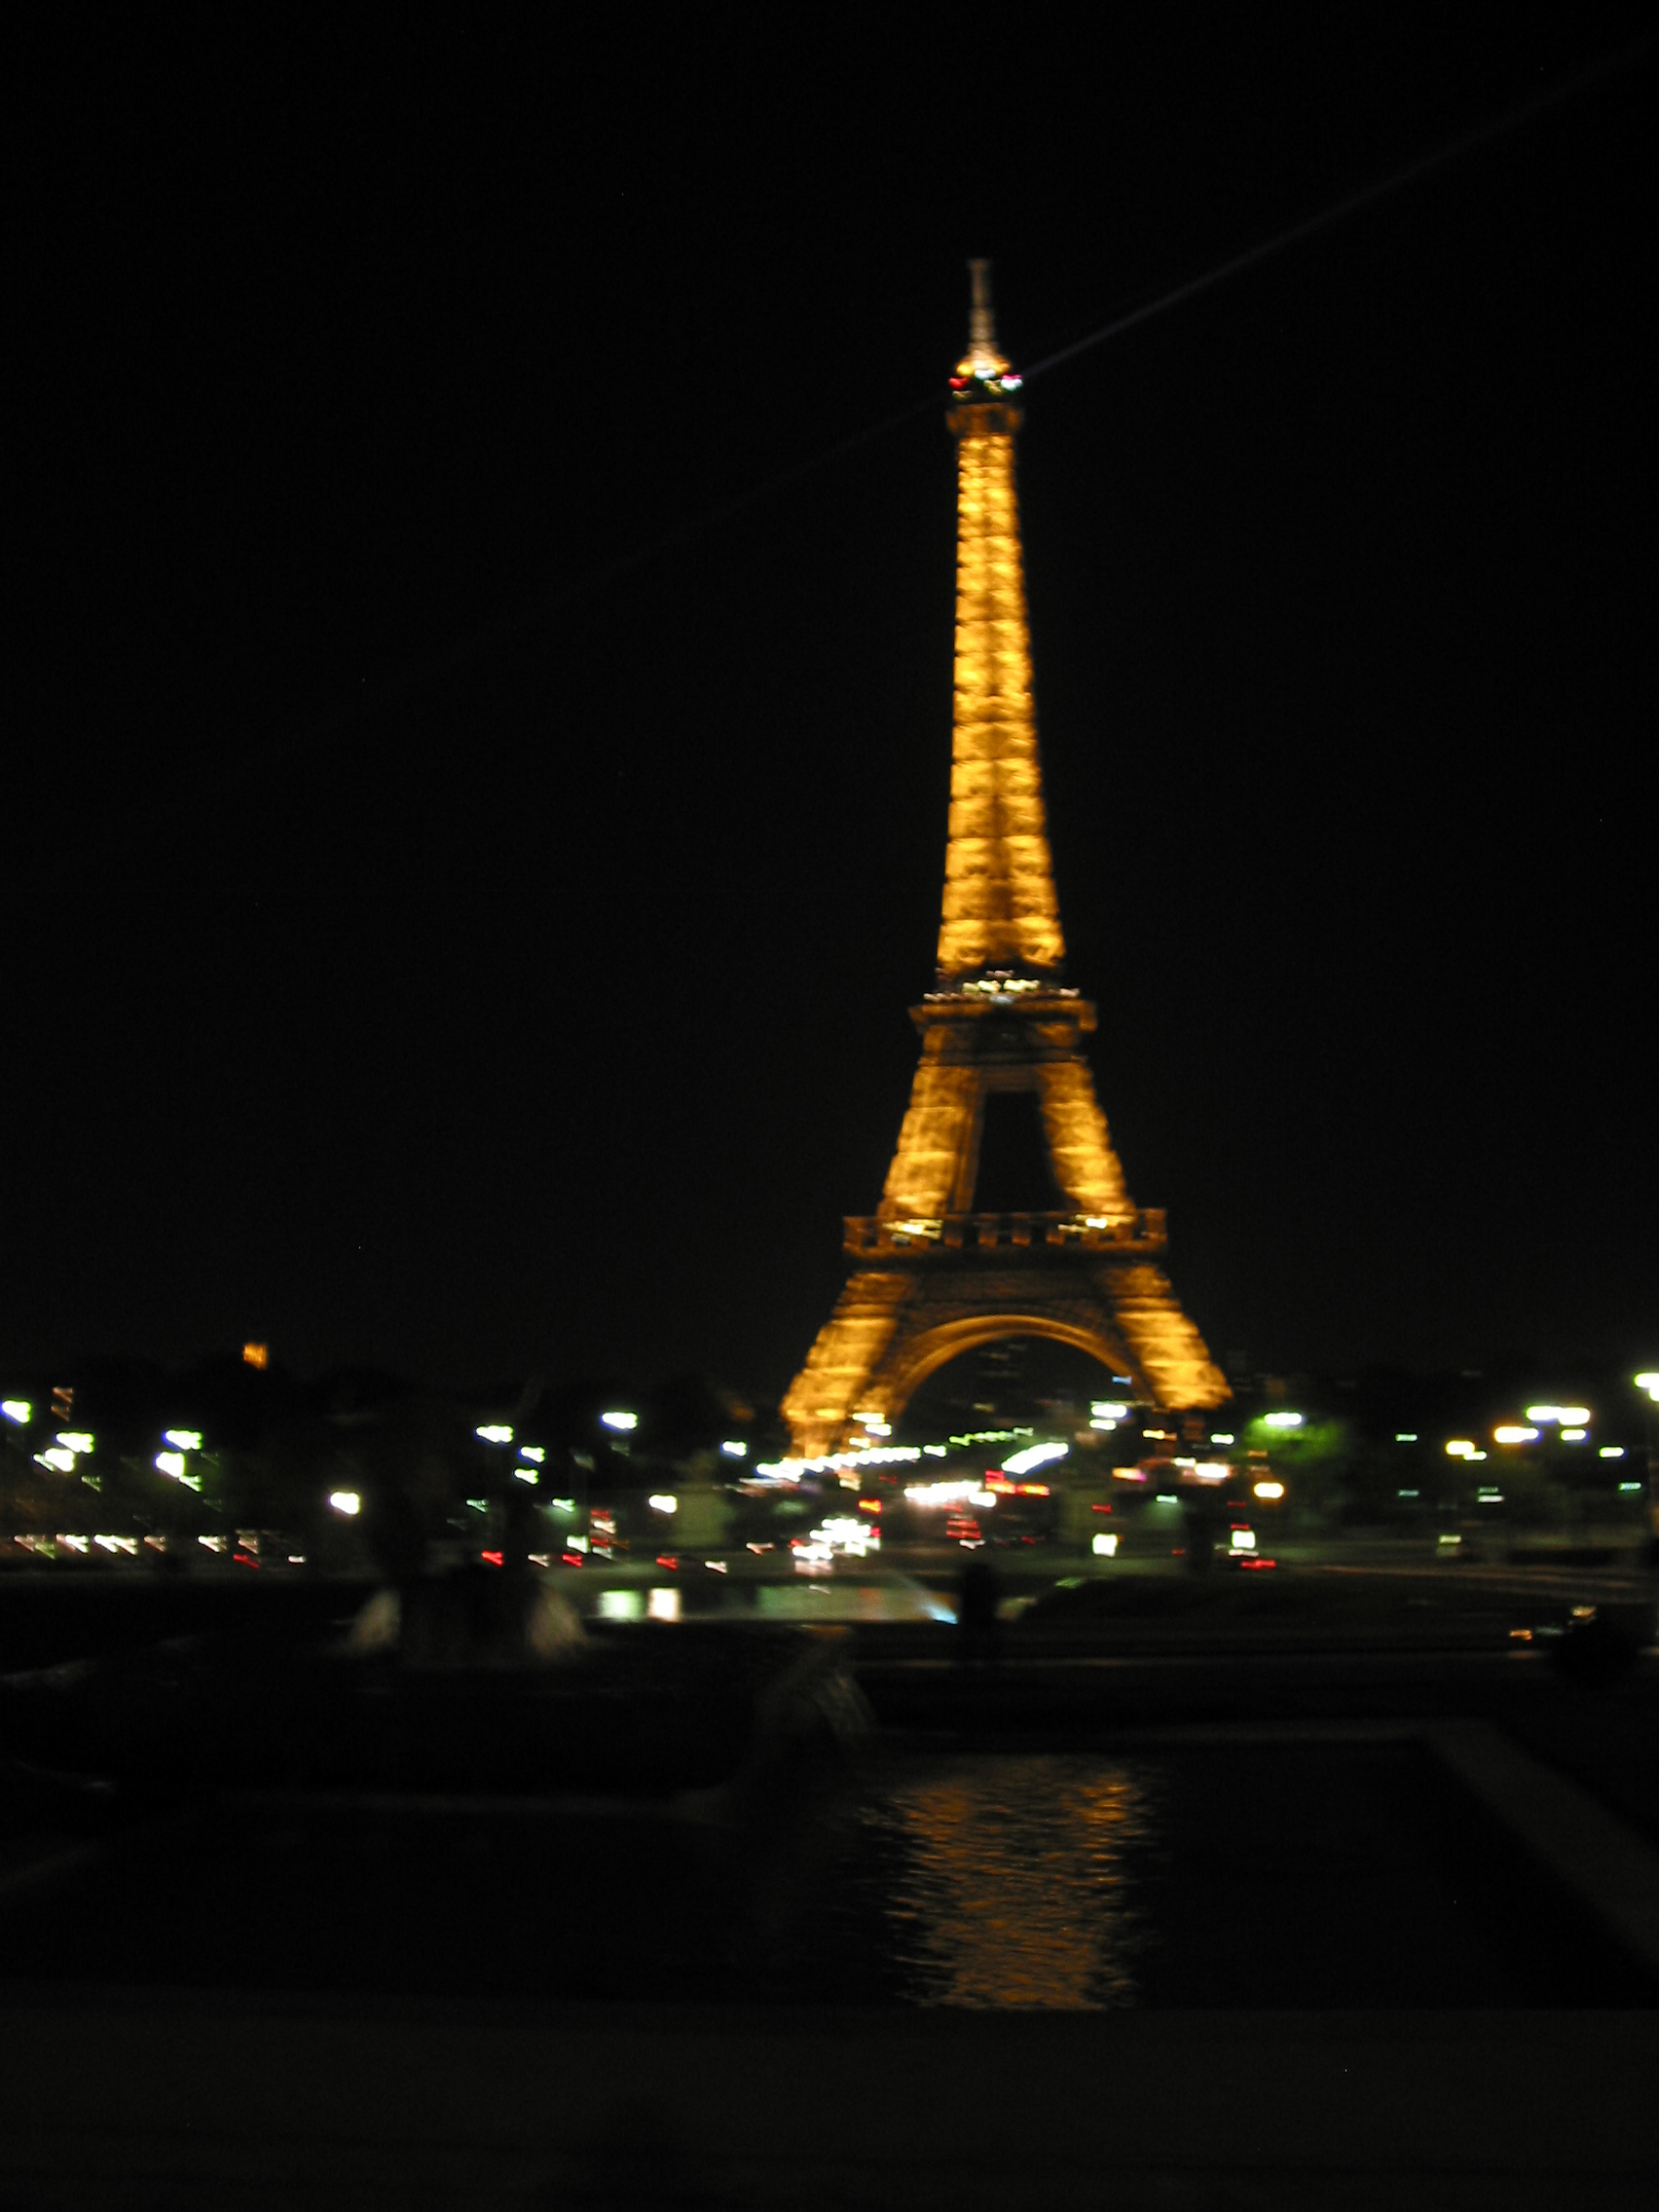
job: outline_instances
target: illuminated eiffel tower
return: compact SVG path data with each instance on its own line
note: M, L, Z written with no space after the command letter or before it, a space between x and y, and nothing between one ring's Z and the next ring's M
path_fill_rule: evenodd
M783 1404L796 1454L812 1456L840 1447L856 1429L896 1419L920 1382L949 1358L1002 1339L1032 1336L1078 1346L1162 1409L1206 1409L1226 1400L1229 1388L1163 1273L1164 1214L1133 1205L1098 1102L1081 1040L1095 1027L1095 1008L1061 983L1063 948L1042 797L1014 469L1018 379L996 347L984 262L974 262L970 347L953 379L950 425L958 450L958 545L952 782L937 986L911 1014L923 1041L909 1104L876 1215L845 1221L848 1280Z

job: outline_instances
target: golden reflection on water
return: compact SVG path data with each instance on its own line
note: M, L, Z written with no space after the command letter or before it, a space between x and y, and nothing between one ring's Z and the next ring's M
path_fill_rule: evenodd
M901 1847L886 1907L896 1955L920 2004L973 2008L1105 2009L1136 2004L1135 1959L1146 1942L1146 1924L1135 1903L1129 1853L1151 1842L1153 1823L1146 1776L1128 1764L1089 1756L980 1756L892 1782L871 1813Z

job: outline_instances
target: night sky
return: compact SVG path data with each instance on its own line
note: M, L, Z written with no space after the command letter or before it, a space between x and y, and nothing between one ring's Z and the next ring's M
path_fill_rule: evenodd
M1496 118L1537 111L1351 216L1030 382L1020 467L1040 724L1070 980L1099 1003L1096 1080L1135 1198L1170 1209L1172 1277L1213 1348L1281 1371L1475 1364L1498 1346L1659 1361L1659 1177L1653 1132L1656 602L1653 339L1659 58L1596 31L1452 30L1346 12L1289 32L1160 12L1161 30L1081 46L1061 20L937 16L903 49L883 17L619 16L604 41L457 11L294 35L219 13L43 32L20 53L12 242L14 633L1 786L5 1068L0 1145L0 1367L118 1353L179 1361L257 1336L299 1370L372 1363L436 1382L700 1369L760 1396L783 1389L838 1289L840 1216L874 1208L915 1064L907 1008L932 984L949 762L955 480L943 385L966 337L966 256L992 255L1002 344L1026 365Z

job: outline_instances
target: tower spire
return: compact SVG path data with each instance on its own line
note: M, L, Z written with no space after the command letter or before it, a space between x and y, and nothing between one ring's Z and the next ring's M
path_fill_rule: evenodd
M972 287L969 350L952 378L951 428L958 444L958 550L951 799L938 967L940 987L959 987L994 971L1055 978L1064 955L1042 796L1014 449L1021 415L1008 397L1021 386L995 343L987 260L970 261Z
M977 258L969 260L972 301L970 322L969 358L975 365L976 371L982 374L993 363L1006 370L1008 365L996 350L989 274L991 264L987 259Z

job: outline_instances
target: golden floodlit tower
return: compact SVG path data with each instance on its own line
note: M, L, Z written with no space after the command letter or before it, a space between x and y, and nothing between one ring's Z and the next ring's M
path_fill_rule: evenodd
M958 461L958 541L952 776L937 986L910 1014L921 1035L921 1059L877 1214L845 1221L848 1281L783 1403L795 1453L810 1456L839 1448L857 1427L894 1420L927 1375L958 1354L1008 1337L1045 1337L1083 1348L1162 1409L1207 1409L1226 1400L1229 1388L1163 1273L1164 1214L1135 1207L1111 1142L1081 1040L1095 1027L1095 1009L1062 982L1063 945L1042 795L1014 467L1018 379L995 345L985 262L974 261L970 348L951 382Z

